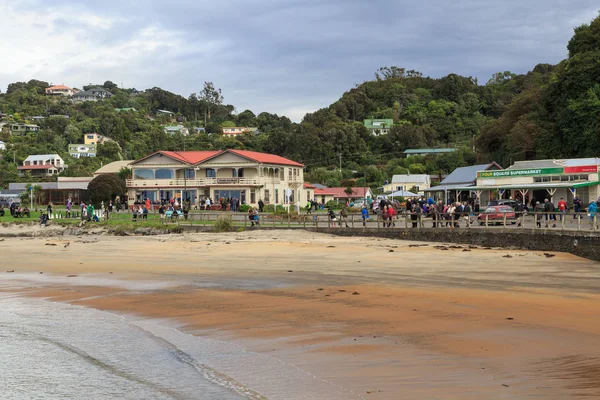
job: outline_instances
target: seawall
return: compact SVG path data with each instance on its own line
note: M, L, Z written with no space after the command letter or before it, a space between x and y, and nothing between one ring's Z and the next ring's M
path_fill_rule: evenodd
M306 228L308 231L331 234L341 236L354 236L375 237L404 240L479 245L477 246L507 248L537 251L544 251L565 252L596 261L600 261L600 237L597 233L570 231L516 231L512 232L488 231L481 229L464 230L456 229L451 231L442 229L437 230L431 229L412 230L380 229Z

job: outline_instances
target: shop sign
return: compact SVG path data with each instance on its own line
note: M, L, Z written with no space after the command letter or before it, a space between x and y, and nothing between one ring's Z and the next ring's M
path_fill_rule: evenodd
M545 175L558 174L562 174L564 170L563 168L542 168L538 169L534 169L512 170L508 170L486 171L478 172L478 177L508 177L531 176Z
M588 166L568 167L564 167L564 172L565 174L584 173L597 173L598 171L599 166L595 165L592 165Z

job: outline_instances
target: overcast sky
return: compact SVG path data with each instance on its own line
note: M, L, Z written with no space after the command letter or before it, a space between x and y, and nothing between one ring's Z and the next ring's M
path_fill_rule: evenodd
M186 96L199 91L204 81L212 81L223 90L226 103L234 105L239 113L247 108L257 113L264 111L286 115L297 121L306 113L328 105L356 84L372 79L377 67L392 65L418 70L429 76L440 77L452 72L476 77L484 84L494 72L509 70L518 73L528 72L538 63L555 63L566 57L566 46L574 27L591 20L598 14L599 2L589 0L428 0L422 1L390 0L197 0L158 1L150 0L101 0L81 2L60 0L0 0L0 90L5 91L8 83L34 78L74 87L111 80L120 85L144 89L156 86Z

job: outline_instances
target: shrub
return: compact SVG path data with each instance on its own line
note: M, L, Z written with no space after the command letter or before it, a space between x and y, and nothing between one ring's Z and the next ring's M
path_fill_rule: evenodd
M239 207L239 211L243 213L247 213L249 209L253 208L251 206L247 204L244 204Z
M226 216L220 216L215 223L213 227L213 232L217 233L226 232L231 232L233 227L233 225L230 217Z
M90 199L93 205L99 206L102 201L107 202L110 200L114 200L117 196L122 196L127 192L125 182L115 174L106 174L98 176L91 181L88 186L88 191Z
M325 208L337 209L341 209L342 208L342 204L335 201L335 200L331 200L326 203Z

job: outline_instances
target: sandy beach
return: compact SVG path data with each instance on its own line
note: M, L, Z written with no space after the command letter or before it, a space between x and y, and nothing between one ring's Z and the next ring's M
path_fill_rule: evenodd
M346 238L295 231L264 231L223 234L197 234L150 237L123 237L97 236L46 238L7 238L0 242L2 265L0 290L6 294L67 303L123 315L134 315L176 323L180 331L237 345L296 369L344 393L340 398L387 399L531 399L600 398L600 264L566 254L492 249L367 238Z

